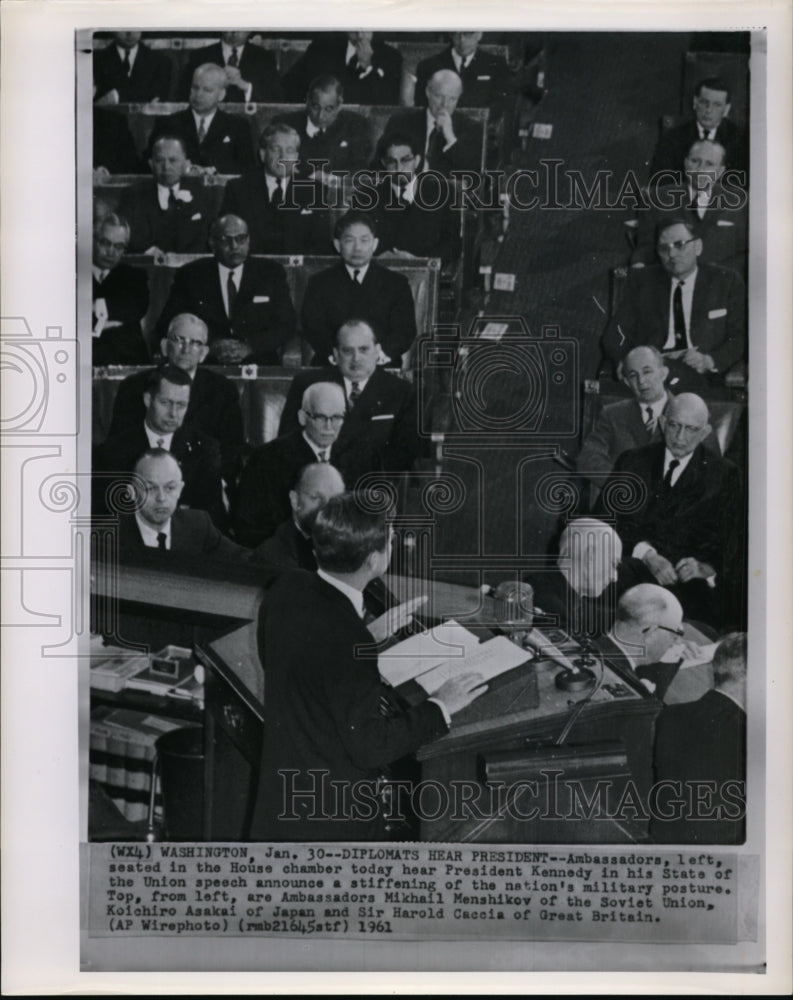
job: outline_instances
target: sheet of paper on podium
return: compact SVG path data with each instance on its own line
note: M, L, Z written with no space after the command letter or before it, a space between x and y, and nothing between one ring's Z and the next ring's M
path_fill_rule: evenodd
M378 664L381 675L395 687L413 679L429 693L436 691L447 679L463 673L480 673L486 681L523 663L528 657L527 652L503 636L497 636L481 643L475 635L451 619L428 631L409 637L379 656Z

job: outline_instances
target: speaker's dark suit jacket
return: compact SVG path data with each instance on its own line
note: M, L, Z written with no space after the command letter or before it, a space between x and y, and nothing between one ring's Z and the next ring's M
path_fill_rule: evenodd
M454 171L480 171L482 162L482 130L461 112L455 111L452 115L452 126L456 139L455 143L437 156L428 160L428 168L448 176ZM384 138L396 132L403 133L410 137L420 151L424 154L427 134L427 117L425 108L398 110L389 119L383 134ZM382 153L382 140L381 138L373 167L379 167Z
M250 101L256 103L278 103L284 98L280 78L278 74L274 55L260 46L248 42L243 46L238 68L242 79L252 84ZM179 100L188 100L193 74L198 66L209 63L224 67L222 46L220 42L194 50L191 55L180 83ZM225 103L245 103L245 94L241 88L231 85L226 88Z
M288 569L302 569L310 571L316 571L316 559L314 555L312 538L305 536L297 527L292 517L280 524L273 535L250 552L251 562L262 563L275 568Z
M324 781L345 782L349 794L355 782L373 782L386 766L448 731L439 706L428 700L414 707L404 707L379 677L376 655L356 653L356 647L372 646L371 636L348 598L317 575L298 570L284 574L268 592L259 617L259 650L267 691L260 789L251 831L252 839L298 840L369 840L383 838L384 830L377 814L355 819L350 807L337 811L342 818L311 819L312 806L305 798L294 801L294 820L278 819L284 803L284 771L293 771L291 788L313 788L313 770L329 771ZM331 804L329 815L337 813Z
M174 432L170 452L180 463L184 485L180 500L183 505L206 511L217 525L224 525L227 517L222 498L220 449L216 439L201 434L195 429L183 427ZM139 456L150 447L142 422L111 437L93 450L93 472L118 474L120 478L131 472ZM105 476L95 474L93 512L107 511L106 496L108 480Z
M716 812L716 816L710 819L696 818L690 812L677 819L663 820L655 817L651 818L650 833L654 841L667 843L738 844L745 840L746 724L746 712L719 690L710 690L695 702L664 707L656 722L655 759L655 781L715 782L715 792L700 813ZM681 798L690 800L692 796L684 791Z
M284 87L288 100L296 102L305 102L309 85L313 78L322 75L333 75L343 83L346 104L379 105L395 105L399 103L402 63L402 55L398 50L376 38L372 42L372 70L365 75L357 68L348 67L345 61L347 42L346 33L324 33L313 40L303 55L284 76Z
M256 546L274 534L280 524L292 515L288 493L294 486L300 470L306 465L317 461L316 455L304 438L301 431L293 431L254 449L242 473L234 514L236 537L243 545ZM366 473L380 471L380 457L364 442L355 442L343 448L336 444L331 448L329 461L339 469L348 489L352 489L360 476Z
M308 281L301 314L301 330L303 337L315 350L317 363L325 363L330 356L336 331L348 319L353 317L365 319L373 325L384 353L398 366L400 355L410 347L416 336L415 306L407 277L371 261L362 282L358 283L353 280L344 264L340 262L312 276Z
M204 510L177 508L171 519L171 549L159 554L164 561L177 555L198 556L206 557L213 561L233 563L250 558L250 552L222 535ZM144 545L134 514L126 514L119 517L119 556L122 561L128 561L143 552L159 552Z
M226 186L220 214L233 214L243 218L249 227L251 252L258 254L327 254L333 252L327 196L321 183L303 179L295 179L288 184L282 205L272 206L262 170L229 182Z
M176 135L184 140L188 159L194 164L204 167L215 167L218 174L240 174L252 169L255 165L254 150L250 126L247 117L217 110L202 142L199 144L193 112L189 108L169 115L156 118L148 147L149 155L154 142L160 135Z
M357 402L351 408L348 401L346 417L338 439L339 446L342 450L363 441L380 455L383 469L390 471L410 470L421 451L421 443L417 431L418 412L415 391L411 383L378 367L370 376ZM299 428L298 415L305 389L314 382L333 382L345 388L344 379L337 367L330 366L297 374L290 385L279 425L279 436Z
M459 251L459 217L453 216L448 200L434 208L421 206L433 204L438 190L434 182L422 182L420 175L418 182L418 198L407 204L400 201L389 179L385 179L376 185L375 189L353 195L353 207L371 214L376 224L379 243L376 253L380 255L394 249L406 251L418 257L439 257L445 265L457 258ZM427 184L425 194L422 194L422 184Z
M238 474L241 451L244 443L243 424L238 391L234 383L221 374L199 367L194 377L184 421L185 426L194 427L203 435L215 438L219 443L223 466L223 477L227 483L233 482ZM143 397L151 370L131 374L120 383L114 402L108 436L112 437L143 422L145 415Z
M208 232L214 213L205 189L202 184L194 179L186 178L180 182L180 194L187 191L192 199L188 202L180 199L173 205L164 210L160 207L156 181L148 179L125 192L120 205L120 214L129 222L131 230L129 252L141 253L155 246L164 252L195 254L208 252Z
M725 190L717 183L712 190L710 202L702 218L700 218L687 186L671 185L659 189L653 196L654 205L650 210L641 212L638 217L637 244L631 258L631 263L653 263L656 259L656 228L665 220L688 220L702 240L703 248L699 260L700 264L713 263L732 269L745 277L748 251L748 198L744 190Z
M746 356L746 288L737 273L713 264L703 264L698 267L693 296L689 334L691 342L701 352L712 356L719 373L724 373ZM662 349L668 335L672 279L659 264L628 271L626 287L616 312L607 325L602 342L604 352L616 363L634 347L644 345Z
M222 338L232 338L245 342L249 349L248 361L263 364L278 364L277 350L295 333L296 320L283 267L276 262L250 258L245 263L231 317L225 311L218 265L214 257L191 262L181 267L176 273L170 294L158 324L159 336L165 336L171 317L184 312L193 313L205 321L209 329L210 357L212 342Z
M115 44L112 40L104 49L94 51L93 61L94 81L96 89L96 97L100 98L114 89L119 93L119 103L148 102L154 100L167 101L170 96L171 76L172 70L170 60L162 53L153 51L142 42L139 43L137 53L130 76L127 75Z
M307 131L307 113L303 110L277 116L273 122L287 124L300 134L300 171L305 177L318 167L310 161L327 161L325 171L352 173L367 168L374 149L374 141L369 120L354 112L342 110L333 125L309 138Z
M678 182L682 180L683 162L692 144L701 138L696 122L693 118L662 132L651 162L650 177L662 171L670 171L676 173ZM716 141L723 145L727 154L726 165L728 169L747 172L748 179L749 159L748 139L745 130L728 119L723 119L716 132Z
M103 330L100 336L92 338L92 362L93 366L147 364L150 360L150 355L142 334L141 321L148 309L149 301L148 279L145 271L126 264L121 263L110 271L101 284L92 279L92 299L94 303L101 299L105 301L109 320L121 322L121 326ZM96 324L96 314L92 318L92 330Z
M95 168L104 167L112 174L132 174L140 170L140 159L125 115L122 111L109 109L103 106L93 106L93 164Z
M458 71L452 55L452 46L435 55L422 60L417 66L414 104L418 107L426 107L427 101L425 92L428 81L438 70L451 70L459 75L463 83L463 92L459 102L461 108L499 108L511 89L511 81L508 67L503 57L477 49L467 66Z

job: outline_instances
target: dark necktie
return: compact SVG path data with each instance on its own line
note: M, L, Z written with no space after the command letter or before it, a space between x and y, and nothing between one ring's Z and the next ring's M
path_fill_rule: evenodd
M129 50L124 49L124 56L122 64L124 75L128 78L131 76L132 66L130 60Z
M673 312L674 334L675 341L674 346L674 350L683 350L687 349L686 326L682 300L682 288L685 282L678 282L673 294Z
M360 274L360 270L358 269L354 269L353 274L353 279L354 283L359 284L361 283L359 278Z
M156 440L156 447L161 449L164 448L164 438L161 437Z
M353 53L347 61L346 66L350 71L355 71L357 66L357 53Z
M669 490L672 486L672 477L674 472L680 464L680 461L676 459L672 459L663 480L663 487Z
M357 402L361 395L360 383L354 380L351 384L351 390L349 394L348 400L350 407L353 407Z
M233 46L232 51L228 61L228 65L234 68L238 67L239 63L238 49Z
M238 292L238 290L234 280L234 275L233 271L229 271L227 286L227 291L228 313L229 319L232 316Z
M438 164L443 154L443 150L445 145L445 141L442 130L438 125L431 132L427 148L427 163L430 168L435 168Z
M277 181L272 193L271 200L271 204L274 208L280 206L283 202L283 189L280 177Z
M168 204L167 208L172 209L176 207L177 203L175 192L172 186L169 190L168 200Z
M164 532L157 533L157 544L159 551L167 551L167 536Z
M646 406L646 412L645 427L648 433L648 434L652 435L654 428L655 422L652 407Z
M197 139L199 144L202 143L206 135L207 130L205 117L200 117L199 122L197 133Z
M328 462L328 449L321 449L318 454L318 460L321 462Z

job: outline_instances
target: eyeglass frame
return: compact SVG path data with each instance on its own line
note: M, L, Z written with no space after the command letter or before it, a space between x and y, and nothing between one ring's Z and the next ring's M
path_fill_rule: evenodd
M674 250L677 252L681 251L687 245L699 239L699 237L692 237L686 240L678 240L671 243L658 243L656 246L657 252L665 256L669 254Z
M660 624L648 626L642 630L642 634L645 634L653 628L662 629L682 639L685 635L685 631L681 628L674 629Z

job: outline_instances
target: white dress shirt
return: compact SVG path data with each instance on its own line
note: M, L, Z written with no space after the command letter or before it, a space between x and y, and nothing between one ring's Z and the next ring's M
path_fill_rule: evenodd
M157 194L159 205L162 210L167 210L169 206L170 193L173 192L175 198L180 189L179 183L177 183L171 187L165 186L158 183L157 186Z
M165 546L168 551L171 547L171 518L163 525L158 527L154 527L149 524L140 517L139 512L135 512L135 516L138 527L144 546L154 548L159 548L158 534L165 534L166 538Z
M131 75L138 52L139 48L139 44L137 44L128 50L129 63L130 69L130 75ZM126 51L123 47L116 45L117 52L120 60L124 62Z
M364 280L369 267L368 262L366 265L356 268L346 264L345 265L350 277L353 281L357 281L353 273L357 271L358 273L357 283L362 284Z
M205 135L209 131L213 119L217 111L215 110L203 116L191 109L195 124L196 131L200 132L202 117L205 124Z

